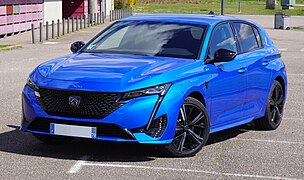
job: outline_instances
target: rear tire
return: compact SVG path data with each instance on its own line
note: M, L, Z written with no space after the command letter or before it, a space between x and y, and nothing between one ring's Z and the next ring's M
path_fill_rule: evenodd
M180 110L176 126L175 134L174 138L171 143L165 146L166 151L170 156L179 157L186 157L193 156L200 151L207 141L209 136L210 126L210 122L209 117L207 111L205 107L201 102L196 99L191 97L187 97L184 102Z
M51 135L37 134L33 134L35 138L45 143L50 144L63 144L71 142L74 138L73 137L59 136Z
M269 93L266 108L265 116L261 118L254 120L254 124L257 129L264 130L274 130L278 128L282 120L283 115L284 103L284 99L285 99L282 85L277 81L275 80L273 83Z

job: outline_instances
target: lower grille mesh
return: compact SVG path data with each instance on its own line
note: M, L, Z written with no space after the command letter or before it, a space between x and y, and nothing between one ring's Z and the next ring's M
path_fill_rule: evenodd
M115 137L124 139L129 140L134 140L134 137L118 126L114 124L104 123L99 123L83 122L60 120L52 119L48 119L36 118L36 119L32 121L29 125L27 129L29 130L43 132L50 133L50 124L53 123L60 124L73 125L82 126L97 127L97 136L104 136Z

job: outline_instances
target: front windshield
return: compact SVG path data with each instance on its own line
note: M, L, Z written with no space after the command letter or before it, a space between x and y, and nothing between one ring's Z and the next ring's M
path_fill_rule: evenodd
M203 40L206 26L175 23L132 21L128 21L124 22L118 22L104 32L86 47L82 52L105 53L115 53L132 54L156 56L172 57L196 59L198 57Z

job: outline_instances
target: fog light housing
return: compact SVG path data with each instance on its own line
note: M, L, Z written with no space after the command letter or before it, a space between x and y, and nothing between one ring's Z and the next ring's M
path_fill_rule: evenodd
M158 138L162 135L165 130L167 126L167 114L163 115L152 121L150 125L148 130L145 130L145 133L150 136L154 138Z

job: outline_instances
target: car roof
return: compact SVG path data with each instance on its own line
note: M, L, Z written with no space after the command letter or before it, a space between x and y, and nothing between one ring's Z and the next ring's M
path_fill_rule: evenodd
M226 16L216 15L196 14L138 14L136 15L127 17L120 20L121 21L146 21L167 22L186 23L193 24L210 25L214 25L220 22L230 20L238 20L247 21L243 19Z

